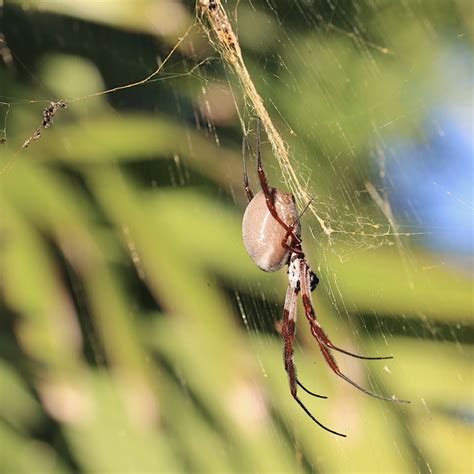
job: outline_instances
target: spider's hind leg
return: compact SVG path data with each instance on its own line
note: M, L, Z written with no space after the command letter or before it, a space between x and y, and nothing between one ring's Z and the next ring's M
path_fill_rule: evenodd
M246 149L249 148L249 147L246 135L243 136L242 145L242 149L243 171L243 178L244 188L246 192L249 203L253 198L254 194L249 185L248 172L247 173L246 158Z
M259 118L257 121L256 145L257 149L257 171L260 183L261 189L265 197L268 210L273 217L287 233L286 237L282 242L282 246L294 252L302 254L301 248L301 240L298 236L293 226L286 224L278 214L275 204L275 193L277 189L270 186L267 179L266 174L263 167L261 149L261 123ZM297 248L294 249L287 245L286 241L291 234Z

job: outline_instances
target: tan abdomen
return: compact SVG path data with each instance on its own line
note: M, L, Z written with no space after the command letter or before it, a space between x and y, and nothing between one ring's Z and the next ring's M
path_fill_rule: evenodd
M247 207L243 219L242 228L244 245L249 255L259 268L268 272L273 272L278 270L287 263L289 251L281 245L287 231L275 220L268 209L264 193L260 191L254 197ZM297 213L294 198L292 194L279 191L272 188L271 190L275 200L275 207L278 215L285 224L290 225L294 223L297 219ZM296 231L299 235L299 224Z

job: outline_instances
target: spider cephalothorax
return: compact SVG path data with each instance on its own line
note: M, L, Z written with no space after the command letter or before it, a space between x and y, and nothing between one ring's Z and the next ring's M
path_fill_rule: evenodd
M284 355L285 369L288 375L291 395L313 421L326 430L341 437L345 435L327 428L312 415L296 394L298 386L311 395L321 398L325 398L306 389L297 378L293 352L295 336L297 309L297 299L300 292L306 317L310 325L311 333L316 340L325 359L332 371L344 380L368 395L379 399L396 402L407 402L397 398L378 395L362 387L341 372L331 351L334 350L361 359L376 360L389 359L393 356L381 357L367 357L351 353L334 345L323 330L317 319L311 296L319 281L316 273L311 270L303 252L300 228L300 215L298 215L294 196L269 186L262 164L260 148L260 122L257 122L257 168L261 189L255 196L250 188L244 158L244 185L249 202L244 214L242 227L244 244L249 255L259 268L268 272L274 272L287 265L289 282L284 305L281 331L284 341Z
M301 291L301 276L300 272L301 266L301 259L297 253L291 253L288 263L288 274L289 284L294 290ZM316 273L309 269L308 275L310 286L310 291L313 292L316 288L319 282L319 278L317 277Z

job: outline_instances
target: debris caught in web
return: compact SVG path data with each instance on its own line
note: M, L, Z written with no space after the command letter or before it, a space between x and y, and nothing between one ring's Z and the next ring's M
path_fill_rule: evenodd
M28 148L32 141L39 139L41 136L41 128L49 128L53 122L53 119L58 110L67 107L67 102L63 100L49 102L51 103L43 110L43 117L41 125L36 129L33 133L22 145L22 149Z

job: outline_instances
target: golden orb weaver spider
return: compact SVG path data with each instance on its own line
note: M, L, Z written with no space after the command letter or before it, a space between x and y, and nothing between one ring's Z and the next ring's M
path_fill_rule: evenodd
M315 272L311 270L302 248L300 220L302 214L298 215L294 195L269 186L262 164L260 136L260 121L257 121L257 170L261 189L255 196L250 187L245 160L245 152L248 145L244 136L243 151L243 174L244 186L248 199L248 204L243 217L242 229L244 245L249 255L259 268L267 272L279 271L286 264L289 283L284 304L281 333L284 341L284 365L288 376L291 394L295 400L310 418L323 429L338 436L347 436L325 426L313 416L297 395L298 386L310 395L320 398L326 398L307 389L298 379L294 359L294 349L297 309L297 299L300 292L306 317L310 325L312 335L316 340L327 364L336 375L366 394L379 399L393 402L408 403L408 401L379 395L364 388L342 373L331 351L337 351L356 358L368 360L381 360L394 358L393 356L371 357L358 355L334 345L324 331L317 319L311 296L319 281Z

